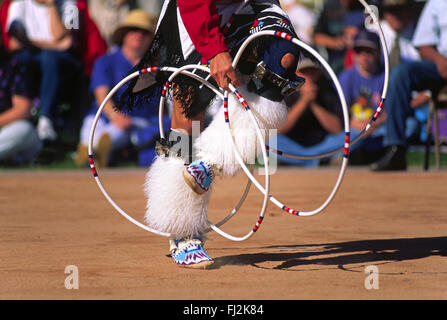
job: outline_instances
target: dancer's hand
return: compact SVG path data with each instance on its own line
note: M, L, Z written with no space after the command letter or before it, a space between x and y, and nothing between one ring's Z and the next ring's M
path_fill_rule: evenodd
M236 87L240 86L240 82L232 65L232 60L231 55L227 52L223 52L218 54L213 58L211 59L210 64L210 74L216 81L219 86L220 87L228 91L228 82L230 82Z

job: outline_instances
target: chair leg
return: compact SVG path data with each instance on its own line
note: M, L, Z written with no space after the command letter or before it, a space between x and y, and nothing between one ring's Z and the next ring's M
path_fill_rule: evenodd
M427 120L426 127L426 143L425 148L424 165L424 169L426 172L429 168L430 156L430 151L432 135L432 122L434 106L434 101L430 100Z
M435 112L433 112L434 120L433 118L434 123L434 127L435 131L434 136L435 158L435 162L436 168L438 171L440 168L440 145L439 126L439 120L438 111L436 107L435 107L433 111Z

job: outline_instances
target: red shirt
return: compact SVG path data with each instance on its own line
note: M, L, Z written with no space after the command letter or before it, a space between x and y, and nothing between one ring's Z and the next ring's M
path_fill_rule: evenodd
M178 0L177 2L181 18L190 37L196 49L202 56L202 62L206 62L213 58L215 55L228 50L224 40L224 36L220 28L220 19L216 7L216 2L220 2L217 0Z

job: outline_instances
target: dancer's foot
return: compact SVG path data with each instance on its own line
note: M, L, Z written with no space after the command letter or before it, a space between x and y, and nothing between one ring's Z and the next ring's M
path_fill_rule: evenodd
M171 252L174 263L179 266L184 267L200 269L205 269L210 267L214 262L211 257L207 254L203 248L203 243L201 239L197 238L182 238L184 239L174 240L174 246Z

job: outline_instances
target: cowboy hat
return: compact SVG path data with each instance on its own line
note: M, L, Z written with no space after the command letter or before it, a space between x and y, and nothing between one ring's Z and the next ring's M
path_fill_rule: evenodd
M151 16L145 11L141 9L136 9L131 11L130 11L124 20L117 28L112 35L112 39L114 43L120 46L122 44L124 37L128 31L135 29L142 30L154 34L156 27L156 18Z

